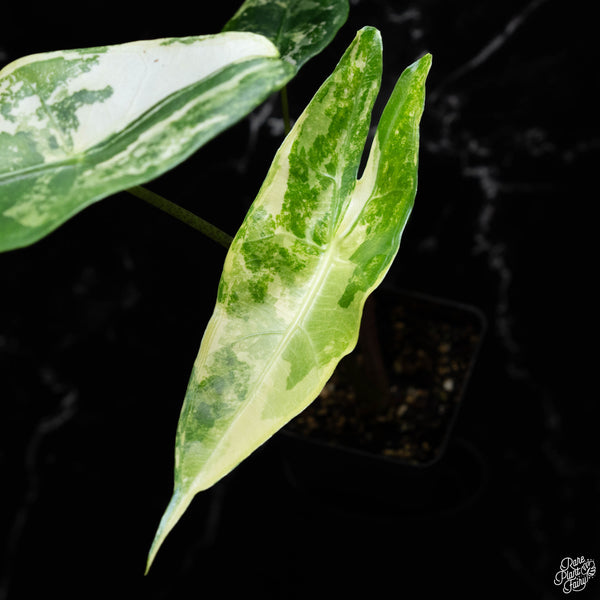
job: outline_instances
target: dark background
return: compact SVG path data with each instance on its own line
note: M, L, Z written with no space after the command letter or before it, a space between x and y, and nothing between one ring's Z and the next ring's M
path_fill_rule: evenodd
M436 598L458 593L470 598L561 598L553 579L563 556L584 556L600 562L600 467L596 436L598 424L596 300L595 177L600 149L595 28L582 3L557 0L406 0L357 0L332 46L308 64L289 86L292 117L298 115L361 26L374 25L382 31L384 47L383 105L402 69L427 50L434 56L423 123L419 194L388 283L477 306L487 317L488 329L454 434L478 450L485 464L485 486L469 507L452 517L397 523L321 509L293 491L283 477L275 438L214 488L198 497L164 546L149 577L142 577L146 553L171 491L174 432L187 381L212 306L225 252L218 245L123 193L92 206L37 245L0 256L0 599L59 598L170 598L181 592L197 597L259 594L265 598ZM123 4L88 6L74 22L60 6L11 9L0 30L0 66L32 52L217 32L239 5L229 0L212 5L209 13L175 4L123 14ZM189 162L149 185L234 234L265 175L281 137L279 101L275 97L244 121L198 152ZM581 599L599 596L600 582L598 575L581 594Z

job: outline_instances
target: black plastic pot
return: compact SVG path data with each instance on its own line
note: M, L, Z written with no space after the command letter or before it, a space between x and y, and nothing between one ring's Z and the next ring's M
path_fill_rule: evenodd
M484 461L472 445L451 435L454 428L486 326L485 318L479 310L471 306L414 293L387 289L377 292L375 311L376 330L383 353L383 364L389 373L388 380L396 395L397 422L382 425L390 439L377 441L377 435L370 435L366 426L353 437L352 428L333 426L334 432L321 426L333 420L326 413L327 400L319 399L280 432L278 438L280 455L286 479L298 492L340 511L394 518L453 511L469 503L482 487L485 477ZM359 342L359 359L337 371L331 386L348 390L355 382L348 382L348 371L356 376L356 368L365 363L360 354L372 353L372 348ZM413 364L411 354L420 354L420 366Z

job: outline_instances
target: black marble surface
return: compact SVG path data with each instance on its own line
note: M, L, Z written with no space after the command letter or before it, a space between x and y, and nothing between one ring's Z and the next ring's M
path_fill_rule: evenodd
M435 514L415 519L389 519L375 511L355 514L304 496L285 483L276 440L268 443L216 487L199 496L163 548L150 575L143 578L145 556L171 488L173 437L188 375L213 303L224 254L220 247L123 193L93 206L37 245L0 256L0 552L0 599L63 598L158 598L260 595L264 598L440 598L459 593L468 598L562 598L552 579L566 555L600 560L597 351L594 281L597 277L594 206L598 199L595 171L600 153L596 33L589 3L554 0L406 0L360 0L352 2L350 18L328 50L308 64L289 88L292 115L298 115L359 28L369 23L383 31L385 63L382 104L402 69L427 50L434 56L423 123L419 194L388 282L477 306L487 316L488 330L455 431L456 439L476 451L485 467L484 486L470 504L452 515ZM283 126L276 98L199 152L191 161L150 185L233 233L264 177ZM99 6L72 22L53 4L36 10L32 21L4 19L0 44L0 65L32 52L219 31L238 3L224 0L208 14L175 4L121 17L117 6ZM600 595L599 575L578 596L584 599Z

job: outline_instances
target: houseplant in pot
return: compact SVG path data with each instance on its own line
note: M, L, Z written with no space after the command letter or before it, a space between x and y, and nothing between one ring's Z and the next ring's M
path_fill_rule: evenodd
M344 19L345 2L261 2L248 0L219 36L161 40L27 57L8 66L0 74L2 128L0 132L0 241L3 250L15 249L37 241L90 203L124 189L176 214L229 247L214 309L190 379L177 434L174 495L160 523L148 564L197 492L209 488L313 401L328 380L340 359L354 348L365 298L381 283L398 250L401 234L411 209L417 186L418 126L424 103L424 84L432 59L426 54L403 72L382 114L363 174L357 179L382 70L380 35L373 27L361 28L336 68L296 122L277 153L260 191L233 241L140 186L189 156L193 151L231 125L295 75L299 67L328 41ZM143 78L134 77L144 65Z

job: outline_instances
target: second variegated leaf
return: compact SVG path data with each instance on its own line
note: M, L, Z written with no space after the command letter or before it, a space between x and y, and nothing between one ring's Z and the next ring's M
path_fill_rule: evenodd
M0 252L34 243L91 203L123 189L149 181L180 163L205 143L246 115L270 94L284 85L297 72L290 64L280 59L278 50L267 38L253 33L232 32L206 36L152 40L105 47L53 52L28 56L13 62L0 71Z

